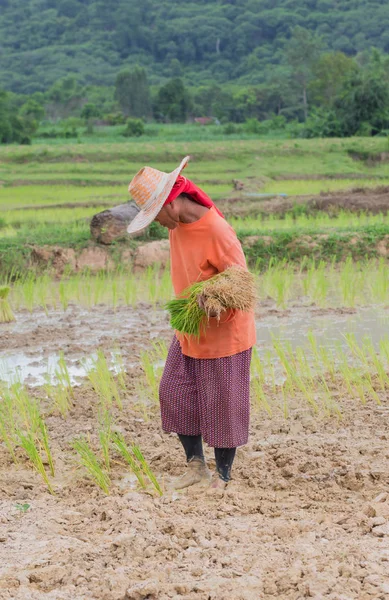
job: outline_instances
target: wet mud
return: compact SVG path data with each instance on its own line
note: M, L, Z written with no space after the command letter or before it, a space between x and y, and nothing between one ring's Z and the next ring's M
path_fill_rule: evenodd
M195 486L181 492L172 491L172 482L185 468L184 457L176 436L162 433L157 404L150 405L147 419L137 407L136 384L141 375L138 368L128 369L123 411L115 410L115 424L125 437L138 443L165 491L162 497L139 491L123 465L113 463L111 495L105 496L85 476L76 461L69 442L82 433L96 443L96 394L85 384L75 388L75 403L66 420L53 413L46 417L57 474L55 478L55 496L50 495L22 456L16 466L2 447L0 454L0 600L164 600L181 598L191 600L301 600L305 598L336 600L383 600L389 597L389 406L342 398L343 418L314 415L306 407L291 407L289 420L277 412L271 417L253 407L248 445L238 450L231 482L222 496L208 496L203 489ZM147 347L155 337L169 341L171 334L165 314L144 305L136 310L100 307L89 312L72 306L67 313L19 313L17 322L2 328L0 342L1 356L22 352L33 361L63 351L68 359L91 353L100 345L108 350L118 344L127 366L138 361L140 350ZM294 329L302 335L309 325L319 334L330 320L334 332L357 327L358 318L369 328L369 311L325 311L312 307L295 306L286 311L278 311L269 304L258 315L259 347L269 344L269 332L277 328L285 340ZM206 447L206 456L210 469L214 469L213 451Z

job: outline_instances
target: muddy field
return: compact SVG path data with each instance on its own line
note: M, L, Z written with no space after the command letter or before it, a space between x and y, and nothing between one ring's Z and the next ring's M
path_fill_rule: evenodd
M247 197L243 194L244 202L239 194L225 200L219 200L218 205L226 215L239 216L243 217L258 213L282 215L290 211L297 205L305 206L308 212L323 211L334 214L342 210L353 212L365 212L373 214L381 213L387 214L389 205L389 188L385 186L378 186L373 189L358 187L358 176L349 177L356 180L355 188L348 190L339 190L331 192L323 192L319 195L312 194L287 198L277 197L262 200L258 206L258 199ZM296 175L297 179L304 181L303 175ZM316 178L310 175L308 179L313 180ZM292 176L287 175L289 180L293 180ZM277 177L281 182L284 177Z
M69 442L78 434L87 434L95 441L95 417L96 395L75 371L75 403L66 420L54 414L46 418L57 472L55 480L56 495L51 496L22 457L16 467L2 449L0 459L0 600L138 600L142 599L255 600L261 599L296 600L306 598L342 600L385 599L389 597L389 408L386 402L361 404L344 396L338 398L343 418L314 416L306 406L292 406L289 420L275 412L271 418L263 411L252 410L250 443L238 451L231 482L222 497L209 496L198 486L179 493L171 490L172 481L184 468L183 453L175 436L162 434L157 405L149 406L149 421L137 407L137 382L142 376L138 355L155 339L170 340L171 334L165 314L144 304L136 310L99 307L89 312L72 305L66 313L20 312L16 323L1 327L0 363L13 355L15 369L23 364L27 384L37 385L46 359L62 350L73 366L100 346L106 349L121 348L127 372L127 386L123 411L115 411L116 425L124 435L138 443L164 489L163 497L137 490L132 477L122 465L114 462L112 495L106 496L79 469ZM258 317L259 351L267 345L271 331L278 330L278 335L301 345L309 328L330 341L348 330L362 336L368 331L378 340L387 322L388 309L324 310L296 305L279 312L270 302L264 304ZM214 465L211 450L206 450L210 466Z

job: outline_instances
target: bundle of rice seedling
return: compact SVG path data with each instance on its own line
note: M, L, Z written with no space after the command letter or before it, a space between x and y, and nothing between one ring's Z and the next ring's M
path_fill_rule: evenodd
M7 298L10 291L10 287L6 286L0 286L0 323L6 323L16 320L8 302Z
M219 321L223 311L230 309L235 309L247 312L254 308L256 300L255 284L253 275L241 267L234 266L206 281L198 282L183 292L182 296L169 302L166 307L170 314L172 327L182 333L199 337L206 322L205 317L216 317ZM199 306L200 297L204 309Z

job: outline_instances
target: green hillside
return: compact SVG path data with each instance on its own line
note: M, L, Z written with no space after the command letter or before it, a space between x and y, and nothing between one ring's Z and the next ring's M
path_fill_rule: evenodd
M277 70L282 70L285 59L283 50L293 27L299 25L314 33L322 50L336 50L352 55L374 46L389 53L389 4L384 0L260 0L201 0L185 2L161 0L12 0L0 0L0 24L1 56L0 87L19 93L29 93L46 90L56 81L71 72L80 74L80 84L113 85L117 71L137 63L145 67L151 84L159 84L171 77L182 76L189 85L236 82L257 84L271 80Z

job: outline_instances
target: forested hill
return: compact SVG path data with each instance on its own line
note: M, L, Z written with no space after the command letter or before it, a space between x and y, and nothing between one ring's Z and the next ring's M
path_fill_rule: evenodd
M347 54L354 54L374 46L389 53L389 3L385 0L204 0L190 1L158 0L0 0L0 87L20 93L28 93L45 90L57 80L70 72L80 74L80 82L98 85L112 85L118 71L133 64L145 65L151 83L161 83L166 77L183 76L188 83L194 84L238 80L245 83L259 83L268 79L274 71L274 65L281 65L283 61L283 49L293 27L298 25L310 30L321 39L322 50L340 50Z

